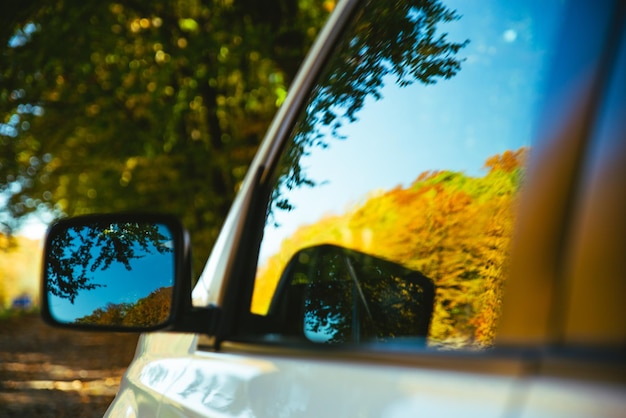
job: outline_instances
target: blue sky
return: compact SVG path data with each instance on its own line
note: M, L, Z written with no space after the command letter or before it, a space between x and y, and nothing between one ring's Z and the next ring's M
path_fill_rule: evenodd
M531 144L536 123L555 33L559 23L556 18L560 2L523 1L516 7L515 2L501 0L491 1L458 1L443 2L462 16L460 20L440 26L440 31L448 33L448 39L457 42L469 39L470 43L458 53L463 60L462 69L455 77L426 86L417 83L405 88L398 87L391 76L386 78L381 101L367 100L355 123L344 125L339 132L348 138L344 140L329 139L330 147L313 149L310 156L302 160L308 176L322 185L312 188L303 187L289 192L288 199L297 208L290 212L281 211L275 215L280 227L267 227L260 257L265 258L278 250L281 241L292 234L300 226L313 223L325 214L340 214L364 201L371 194L412 183L420 173L430 170L447 170L460 171L472 176L483 176L482 166L488 157Z

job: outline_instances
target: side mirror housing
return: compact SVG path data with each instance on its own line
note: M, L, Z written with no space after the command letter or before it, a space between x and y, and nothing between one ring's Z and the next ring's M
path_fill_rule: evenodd
M113 214L109 215L90 215L60 220L50 226L45 240L42 285L42 315L45 321L53 325L75 328L98 330L143 332L163 329L188 331L196 325L199 329L202 324L191 325L190 317L199 317L198 310L191 307L191 260L188 234L176 218L165 215L143 214Z
M309 342L330 344L345 343L375 343L387 342L413 344L424 344L428 333L434 307L435 287L432 280L421 273L390 261L357 251L328 244L303 249L296 253L289 262L280 280L265 321L268 332L288 337L303 338Z

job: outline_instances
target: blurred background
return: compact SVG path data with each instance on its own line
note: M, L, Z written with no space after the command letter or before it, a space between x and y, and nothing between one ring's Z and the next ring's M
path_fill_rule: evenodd
M179 217L192 235L195 275L199 274L250 162L276 110L281 106L299 65L336 2L327 0L250 0L62 1L4 0L0 20L0 416L101 416L117 390L119 379L134 352L137 335L79 333L47 328L38 318L41 241L48 223L65 216L128 210L171 213Z

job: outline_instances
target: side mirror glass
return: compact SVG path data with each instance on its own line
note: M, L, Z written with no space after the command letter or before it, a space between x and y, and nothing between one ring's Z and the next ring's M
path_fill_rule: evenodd
M144 331L162 328L172 323L178 291L177 279L184 264L186 242L183 228L176 220L168 216L126 215L92 215L59 221L50 227L45 243L44 252L42 305L44 318L50 323L84 328L102 328Z
M417 271L411 270L395 263L363 253L332 245L322 245L304 249L295 254L286 268L268 314L275 321L279 318L281 333L296 336L304 336L307 340L317 343L353 343L399 341L414 343L424 343L427 336L433 311L435 290L433 281Z

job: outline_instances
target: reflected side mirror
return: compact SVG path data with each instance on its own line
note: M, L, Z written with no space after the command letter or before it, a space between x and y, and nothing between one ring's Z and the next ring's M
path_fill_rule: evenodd
M61 220L50 226L45 240L42 285L42 315L45 321L52 325L95 330L126 331L151 331L161 329L175 329L184 313L191 310L191 274L188 235L177 219L166 215L126 214L109 215L91 215Z
M268 319L275 333L290 337L302 338L315 343L374 343L389 342L425 345L434 308L435 287L432 280L421 273L390 261L360 252L332 245L321 245L304 249L295 254L285 269L268 312Z

